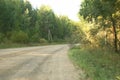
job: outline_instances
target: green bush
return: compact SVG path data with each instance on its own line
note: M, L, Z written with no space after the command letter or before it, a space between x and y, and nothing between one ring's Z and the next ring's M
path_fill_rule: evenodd
M4 34L0 33L0 43L2 43L3 42Z
M29 37L28 39L28 34L22 31L17 31L19 32L13 32L13 33L11 37L12 42L19 43L28 43Z
M37 33L33 35L30 40L32 42L39 42L39 34Z
M46 39L42 38L38 41L41 43L47 43L48 41Z

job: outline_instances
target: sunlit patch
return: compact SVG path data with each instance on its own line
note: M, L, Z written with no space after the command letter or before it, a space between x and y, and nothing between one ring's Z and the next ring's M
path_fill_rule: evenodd
M0 60L4 60L8 58L1 57Z
M3 58L0 58L1 61Z
M43 54L37 53L30 53L32 54L28 54L26 55L38 56L48 56L53 54L49 54L41 53Z
M12 80L29 80L31 79L23 78L17 78L15 79Z

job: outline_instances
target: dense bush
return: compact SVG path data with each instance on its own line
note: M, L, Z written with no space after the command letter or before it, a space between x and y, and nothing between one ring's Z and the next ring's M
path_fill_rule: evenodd
M0 43L4 41L3 40L4 34L0 33Z
M39 42L39 33L38 35L37 33L33 35L30 39L31 42Z
M38 41L41 43L47 43L48 41L46 39L42 38Z
M26 33L22 31L17 31L19 32L13 32L11 38L12 42L19 43L27 43L29 39L27 33Z

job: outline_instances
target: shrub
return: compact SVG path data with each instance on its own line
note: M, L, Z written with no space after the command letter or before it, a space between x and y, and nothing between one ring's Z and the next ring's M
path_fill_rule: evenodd
M3 42L4 34L0 33L0 43L2 43Z
M20 43L27 43L29 38L28 39L28 34L22 31L17 31L19 32L13 32L12 37L11 35L11 39L13 42Z
M42 38L38 41L41 43L47 43L48 41L46 39Z
M39 34L37 33L33 35L30 40L32 42L39 42Z

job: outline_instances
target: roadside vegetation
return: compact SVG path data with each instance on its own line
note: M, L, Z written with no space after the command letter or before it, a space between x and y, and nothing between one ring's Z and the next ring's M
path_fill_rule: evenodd
M22 43L23 44L17 43L10 43L6 44L8 43L0 44L0 49L13 48L27 47L41 46L52 45L65 44L69 44L66 42L53 42L51 43L30 43L26 44Z
M84 0L79 11L80 18L81 22L80 23L81 27L80 27L84 33L83 37L80 40L80 46L74 46L70 49L69 54L70 59L72 59L73 63L83 70L86 75L86 80L120 80L120 1L118 0Z
M82 47L79 46L77 47L72 48L69 52L69 56L71 60L72 58L73 63L77 65L78 67L82 68L83 72L86 74L85 78L86 76L86 80L90 80L88 79L93 80L119 80L120 76L120 55L117 54L112 51L105 51L99 48L98 50L98 48Z

